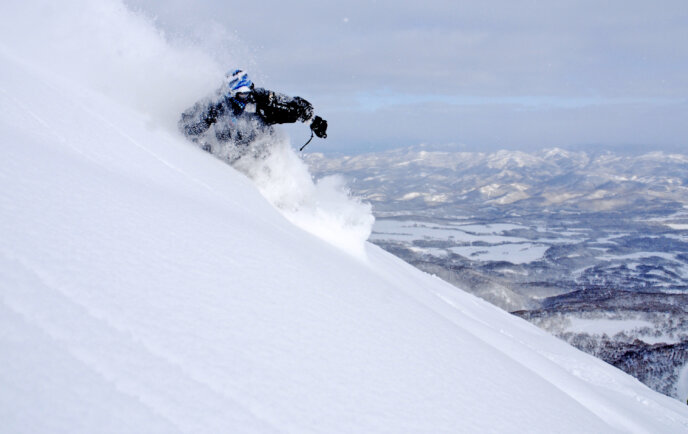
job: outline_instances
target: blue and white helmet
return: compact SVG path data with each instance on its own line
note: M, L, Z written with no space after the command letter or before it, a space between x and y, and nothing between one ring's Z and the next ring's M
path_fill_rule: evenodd
M226 73L227 86L229 95L233 97L240 93L250 92L253 87L253 83L248 77L247 73L239 69Z

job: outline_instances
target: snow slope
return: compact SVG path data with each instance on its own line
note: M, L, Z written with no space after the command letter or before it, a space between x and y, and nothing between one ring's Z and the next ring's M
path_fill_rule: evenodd
M188 144L172 130L151 122L151 109L108 92L81 77L58 74L30 51L20 50L3 36L0 52L0 356L0 431L12 433L239 432L653 432L688 432L688 410L678 402L654 392L627 375L558 341L535 327L410 266L368 243L364 255L354 255L298 228L264 198L249 178Z

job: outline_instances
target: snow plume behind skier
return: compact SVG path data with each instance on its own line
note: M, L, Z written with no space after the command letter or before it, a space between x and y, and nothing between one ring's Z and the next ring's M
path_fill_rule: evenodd
M0 31L7 55L31 54L23 60L32 68L49 72L58 80L77 83L81 87L137 111L151 128L162 129L170 133L170 146L186 146L186 143L173 143L178 132L178 121L181 113L198 98L214 91L213 81L223 77L224 67L218 65L249 54L236 39L222 39L217 46L205 47L189 39L171 38L156 28L153 20L128 8L119 0L70 0L58 3L47 0L34 0L27 2L5 2L0 17L4 18ZM280 149L278 156L242 169L246 173L261 174L256 183L262 192L286 214L288 209L294 223L305 229L337 244L337 233L343 239L349 234L368 234L372 225L370 208L347 196L345 189L331 187L337 183L328 181L312 182L305 166L289 147L287 136L274 127L274 138L265 144ZM270 176L265 173L269 165L274 165L273 175L292 173L291 183L298 186L279 192L280 186L270 186ZM360 235L350 250L362 251L366 236ZM308 223L314 216L322 216L322 222ZM64 103L74 104L71 94ZM341 209L353 210L348 214L342 214ZM25 23L35 23L29 29ZM286 181L290 176L279 176Z
M330 176L314 181L306 165L291 147L285 134L276 140L270 143L271 151L264 159L242 158L233 165L251 178L263 196L277 208L292 223L360 259L365 259L365 243L371 233L374 220L371 205L351 196L342 176Z
M223 84L212 97L205 98L183 113L179 122L179 128L189 139L202 149L229 163L252 179L263 195L292 223L359 258L365 258L365 242L371 232L374 219L370 205L350 196L342 177L326 177L314 183L306 165L291 148L288 136L279 129L273 128L275 124L311 121L310 127L314 135L321 138L326 138L327 122L318 116L313 116L313 106L301 97L293 97L256 87L243 70L236 70L227 74Z

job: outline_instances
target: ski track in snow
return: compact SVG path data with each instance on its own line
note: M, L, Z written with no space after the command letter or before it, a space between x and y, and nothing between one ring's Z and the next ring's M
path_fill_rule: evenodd
M3 282L12 282L4 290L3 304L12 311L38 327L55 342L69 349L70 354L91 371L98 375L117 392L129 395L149 408L151 412L169 422L181 432L193 432L196 424L195 420L202 419L213 432L221 432L226 426L242 426L252 430L268 432L280 432L267 422L267 415L257 416L256 409L251 407L238 396L228 396L229 390L219 390L201 376L185 370L184 366L118 327L58 289L56 283L48 284L35 267L18 260L9 260L7 254L3 254L4 260L2 271L15 270L11 275L2 275ZM196 406L191 407L187 403L160 399L160 393L171 397L175 394L192 394L197 397ZM107 345L110 351L106 354L98 354L88 350L86 344L92 339L91 334L96 334L100 341L97 345ZM25 303L27 299L41 301L32 305ZM80 318L80 323L71 322L68 318ZM170 378L175 380L172 386L175 391L170 390Z

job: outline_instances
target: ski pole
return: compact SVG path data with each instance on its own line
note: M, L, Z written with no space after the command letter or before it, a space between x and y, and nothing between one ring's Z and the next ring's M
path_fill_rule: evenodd
M314 136L314 133L315 132L311 131L311 135L309 139L299 150L300 152L310 143Z

